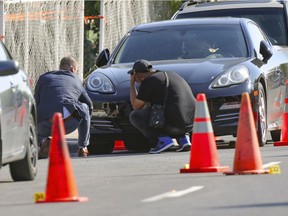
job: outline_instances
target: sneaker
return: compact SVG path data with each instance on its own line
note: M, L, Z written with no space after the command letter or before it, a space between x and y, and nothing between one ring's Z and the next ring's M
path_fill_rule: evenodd
M161 152L173 146L174 146L174 144L173 140L169 137L159 137L158 140L157 145L148 152L151 154L156 154Z
M187 151L189 151L191 147L190 137L189 134L186 134L185 136L177 138L177 142L179 145L179 149L175 150L178 152Z
M43 139L41 143L40 148L38 155L38 159L44 159L48 158L49 154L50 146L51 139L48 137L47 137Z
M88 157L89 153L89 152L87 148L88 147L83 147L85 148L79 148L78 151L78 157Z

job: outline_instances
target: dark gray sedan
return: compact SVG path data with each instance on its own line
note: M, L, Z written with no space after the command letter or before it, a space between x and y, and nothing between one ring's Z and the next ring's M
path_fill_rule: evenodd
M272 136L280 132L285 96L285 84L288 74L288 54L287 49L272 45L269 39L258 25L254 21L244 18L207 18L174 20L142 24L134 27L125 35L111 55L105 50L99 54L97 61L99 68L92 73L85 82L85 87L89 95L94 102L95 108L92 119L90 152L109 152L113 147L114 139L124 140L126 148L133 150L141 148L149 143L130 125L128 117L131 110L129 99L129 82L130 78L126 71L131 69L134 62L139 59L146 59L150 61L155 69L170 71L175 71L186 80L195 95L205 92L212 121L215 136L230 135L236 136L242 92L248 92L250 96L255 119L260 146L265 145L267 131L271 131ZM279 136L271 137L276 140Z
M30 81L25 73L21 70L19 68L17 61L13 60L11 56L3 43L0 40L0 124L0 167L9 164L10 168L10 172L13 180L17 181L32 180L36 177L37 169L37 140L35 127L36 123L35 103L30 86Z

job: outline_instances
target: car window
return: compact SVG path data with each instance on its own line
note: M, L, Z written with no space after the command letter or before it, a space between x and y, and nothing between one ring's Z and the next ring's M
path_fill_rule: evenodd
M207 17L241 17L248 18L256 22L267 35L271 41L273 45L287 45L287 33L285 16L283 8L244 8L246 9L236 8L238 9L213 10L197 12L193 12L180 14L177 15L176 19L188 18Z
M240 26L232 25L214 25L196 25L170 26L145 29L133 31L120 48L114 59L114 63L124 63L133 62L139 59L146 59L150 61L163 60L191 59L198 58L205 58L213 55L216 57L247 57L247 48L243 34Z
M2 61L10 59L10 55L8 53L6 49L2 43L1 41L0 44L0 61Z
M263 56L260 53L260 44L259 42L263 40L266 41L266 39L261 30L260 28L253 23L252 22L248 22L247 27L251 33L252 31L253 33L253 37L251 37L251 40L256 50L255 50L257 54L258 58Z

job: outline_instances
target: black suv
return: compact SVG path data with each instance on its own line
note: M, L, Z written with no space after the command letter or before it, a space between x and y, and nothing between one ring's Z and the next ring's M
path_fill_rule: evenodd
M207 17L243 17L251 19L255 21L269 37L273 45L288 46L287 33L287 20L288 16L287 9L288 0L256 0L252 1L242 0L235 1L229 0L216 1L202 0L193 0L185 2L173 16L172 19L194 18Z

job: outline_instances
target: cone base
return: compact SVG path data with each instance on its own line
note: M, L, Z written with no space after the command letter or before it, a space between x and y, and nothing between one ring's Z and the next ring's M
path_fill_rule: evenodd
M37 200L36 203L47 203L51 202L49 203L54 202L84 202L88 201L88 197L71 197L67 198L62 198L50 200Z
M121 147L116 147L113 149L114 151L117 150L128 150L124 147L123 147L119 146Z
M261 170L263 169L259 170L254 170L240 171L224 172L225 175L247 175L251 174L249 175L258 174L269 174L269 171L265 170Z
M227 166L214 166L212 167L193 168L186 168L180 169L180 173L195 173L212 172L225 172L229 170L229 167Z
M274 142L274 146L288 146L288 141L277 141L279 142Z

